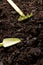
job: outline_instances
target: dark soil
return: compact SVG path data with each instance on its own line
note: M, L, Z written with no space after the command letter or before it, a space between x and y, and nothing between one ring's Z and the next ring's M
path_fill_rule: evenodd
M23 40L22 41L22 42L19 43L13 46L6 48L2 48L4 47L0 48L0 65L43 65L43 0L13 0L20 8L25 14L33 12L34 16L33 14L33 18L32 16L30 19L20 22L18 20L19 15L18 14L9 4L7 1L8 0L0 0L0 41L1 43L3 39L6 38L13 37L17 37Z

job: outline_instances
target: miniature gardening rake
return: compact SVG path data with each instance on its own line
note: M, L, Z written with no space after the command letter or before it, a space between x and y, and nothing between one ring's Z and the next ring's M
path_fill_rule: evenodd
M16 13L17 11L20 16L18 19L18 21L22 21L29 18L33 16L33 14L31 12L29 16L29 14L25 15L17 5L11 0L7 0L12 7L16 10Z
M4 42L0 43L0 47L8 47L16 44L22 41L18 38L7 38L3 39L3 41Z

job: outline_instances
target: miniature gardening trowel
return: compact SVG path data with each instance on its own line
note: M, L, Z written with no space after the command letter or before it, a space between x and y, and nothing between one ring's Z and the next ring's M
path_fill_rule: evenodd
M0 47L8 47L16 44L22 41L18 38L5 38L1 44L0 42Z
M17 11L20 16L18 19L18 21L22 21L31 17L32 16L34 15L31 13L29 14L31 15L27 14L29 15L25 15L15 3L11 0L7 0L12 7Z

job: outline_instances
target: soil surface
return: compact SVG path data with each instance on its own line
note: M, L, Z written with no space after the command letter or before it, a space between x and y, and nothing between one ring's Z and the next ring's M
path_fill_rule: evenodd
M43 65L43 0L13 0L20 8L25 14L31 13L31 11L34 15L29 19L21 22L18 21L19 14L11 7L7 1L8 0L0 0L0 41L1 43L3 39L6 38L16 37L22 39L22 42L19 43L13 46L6 48L2 48L4 47L0 48L0 65Z

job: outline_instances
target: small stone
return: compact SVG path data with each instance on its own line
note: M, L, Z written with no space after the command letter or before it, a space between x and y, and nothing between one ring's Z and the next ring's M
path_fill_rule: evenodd
M2 61L0 61L0 65L3 65Z
M16 14L16 11L11 11L12 14Z

